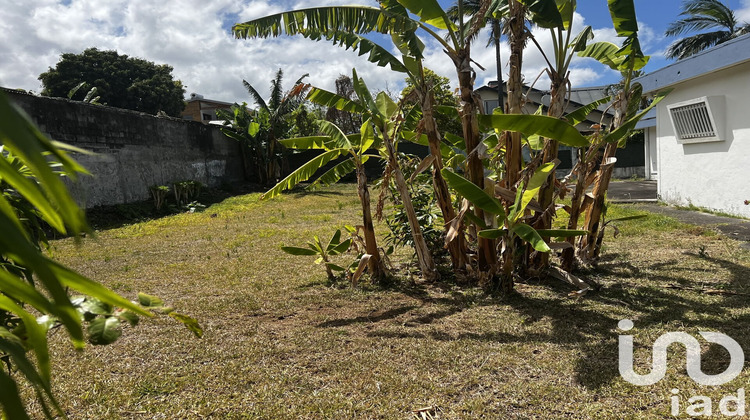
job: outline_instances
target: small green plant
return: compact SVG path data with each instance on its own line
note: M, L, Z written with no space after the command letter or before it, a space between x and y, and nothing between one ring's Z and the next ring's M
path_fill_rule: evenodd
M82 102L88 103L96 105L104 105L98 101L101 99L101 96L95 96L97 93L97 87L92 87L85 96L82 100ZM86 82L82 82L73 88L68 92L68 98L73 100L73 97L80 89L85 87L87 84Z
M308 242L308 248L282 246L281 248L283 251L292 255L299 255L318 256L314 264L324 264L329 280L335 280L334 271L341 272L347 271L346 269L331 262L329 258L347 251L351 245L352 238L341 241L341 230L338 228L326 246L324 246L317 234L312 241Z
M202 212L206 209L206 206L197 201L192 201L185 206L187 212L191 213Z
M707 251L707 247L705 244L701 244L700 246L699 244L698 255L699 257L704 258L708 258L709 256L708 252Z
M163 185L153 185L149 187L150 193L154 201L155 208L160 211L166 201L167 196L170 191L170 187Z
M173 189L176 201L178 205L184 205L193 202L198 197L204 185L198 181L190 180L185 181L177 182L173 183Z

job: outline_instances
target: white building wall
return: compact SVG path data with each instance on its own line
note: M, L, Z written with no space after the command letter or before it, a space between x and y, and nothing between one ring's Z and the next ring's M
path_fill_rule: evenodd
M658 105L657 118L658 153L658 192L661 199L671 204L684 205L694 205L750 218L750 206L744 205L744 201L750 199L750 63L744 63L730 68L705 75L676 85L673 91ZM717 125L725 124L723 141L706 143L678 144L667 108L668 105L705 96L724 96L726 113L717 116Z

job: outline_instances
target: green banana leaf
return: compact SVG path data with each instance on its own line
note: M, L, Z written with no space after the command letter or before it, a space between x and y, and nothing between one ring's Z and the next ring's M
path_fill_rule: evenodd
M261 199L267 199L275 197L285 190L293 187L299 183L307 180L314 175L315 172L330 161L345 153L349 153L347 149L334 149L325 152L309 161L290 174L268 191L261 196Z
M527 115L509 114L505 115L478 115L479 123L500 130L517 131L527 136L538 135L556 140L562 144L574 147L584 147L589 144L588 140L572 125L565 121L552 117L540 115Z
M465 198L479 208L487 212L500 217L501 219L505 219L505 211L500 201L463 177L452 172L444 168L441 173L449 185Z

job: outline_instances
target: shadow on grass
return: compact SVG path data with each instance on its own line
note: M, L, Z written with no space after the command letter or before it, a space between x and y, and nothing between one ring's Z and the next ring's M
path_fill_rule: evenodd
M683 265L684 261L672 260L640 268L621 260L615 255L603 260L597 269L588 273L594 275L613 275L623 281L584 297L586 305L559 296L570 291L557 281L543 281L534 287L548 288L554 295L550 298L515 295L500 300L486 296L474 297L459 293L446 297L433 297L425 286L415 285L400 288L403 294L435 307L436 311L404 319L402 325L406 327L416 327L449 317L470 307L507 305L523 317L525 323L534 323L544 318L551 321L552 328L543 332L515 333L490 331L481 333L469 332L450 333L434 329L428 330L369 331L366 336L385 338L411 338L441 341L471 340L499 343L550 343L577 348L580 355L570 362L574 367L577 382L586 388L595 390L607 386L619 377L618 364L618 321L627 316L635 321L637 331L655 327L659 332L669 324L678 324L681 331L719 331L732 337L744 348L750 348L750 333L746 327L750 321L750 313L738 315L729 310L750 307L747 296L718 296L707 298L701 294L701 284L697 283L691 270ZM750 274L750 268L728 260L708 257L701 257L713 265L703 271L729 274L725 290L745 292ZM710 374L722 372L729 364L729 355L724 349L715 345L708 348L703 364L703 371ZM328 321L318 327L331 327L374 321L371 317L361 317ZM406 306L385 313L376 320L392 319L407 313L415 306ZM661 273L644 280L643 271ZM683 291L664 287L675 284L682 286ZM685 258L702 258L687 254Z
M336 196L343 196L347 194L337 191L326 190L322 189L308 190L306 185L304 186L297 186L291 190L285 192L285 195L298 199L304 198L308 196L317 196L321 197Z
M373 311L366 315L352 318L345 318L328 321L318 324L318 327L328 328L333 327L340 327L360 323L373 323L395 318L416 308L416 306L404 306L384 311Z
M92 228L98 230L104 230L113 229L136 223L159 219L173 215L183 213L187 210L176 205L173 201L173 196L170 194L168 203L160 210L156 209L152 200L147 200L136 202L116 205L98 206L86 210L86 216ZM264 187L254 184L243 184L221 189L204 189L195 201L207 207L221 202L232 197L265 191Z

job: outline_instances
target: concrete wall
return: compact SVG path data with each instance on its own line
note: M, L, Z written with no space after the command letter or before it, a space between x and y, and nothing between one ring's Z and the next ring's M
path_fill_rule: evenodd
M747 182L750 171L750 119L747 114L750 103L750 63L745 63L677 84L669 96L658 105L657 113L658 159L658 192L661 199L672 204L687 205L691 204L750 218L750 206L744 206L744 200L750 199L750 187ZM725 112L718 115L717 125L724 125L723 141L691 144L678 144L668 112L668 105L704 96L722 96L725 100Z
M53 139L94 152L95 155L74 154L74 158L87 168L94 176L82 176L77 183L70 186L75 199L84 207L118 204L149 199L149 185L168 185L175 181L196 180L210 186L218 186L223 183L242 180L243 172L239 144L225 137L218 128L200 123L171 118L156 117L138 112L54 98L39 97L6 90L11 99L25 111L46 135Z

